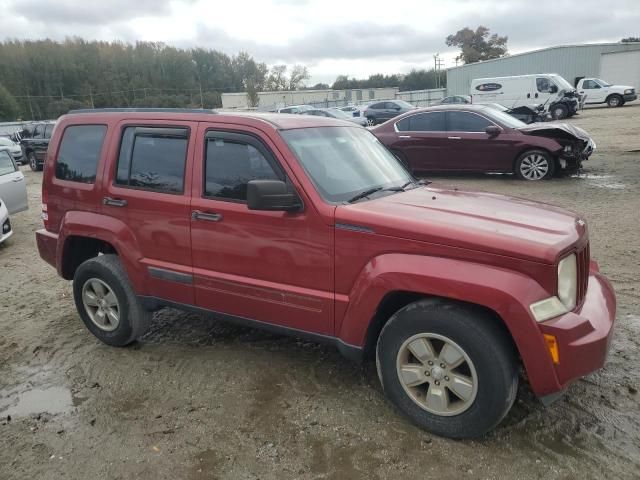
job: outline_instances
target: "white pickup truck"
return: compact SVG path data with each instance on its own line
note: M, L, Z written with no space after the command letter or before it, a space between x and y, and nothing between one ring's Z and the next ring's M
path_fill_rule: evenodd
M618 107L629 101L637 100L637 94L635 88L631 86L613 85L599 78L583 78L578 83L576 88L580 95L586 95L585 104L591 104L606 103L611 107Z

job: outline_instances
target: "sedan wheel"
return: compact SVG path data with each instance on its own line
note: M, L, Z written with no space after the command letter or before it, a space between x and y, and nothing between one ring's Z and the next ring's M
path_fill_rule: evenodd
M375 126L375 119L371 117L367 117L367 125L370 126Z
M521 155L516 163L516 175L523 180L536 181L551 177L554 171L553 164L548 154L545 152L537 150L532 150Z

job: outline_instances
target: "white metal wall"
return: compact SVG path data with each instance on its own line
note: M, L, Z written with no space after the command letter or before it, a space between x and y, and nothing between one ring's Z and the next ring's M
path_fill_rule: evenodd
M634 86L636 90L640 89L640 49L631 51L606 53L601 55L601 65L599 77L608 82L614 84Z
M597 77L600 73L601 54L607 52L633 50L638 48L637 44L608 43L604 44L591 44L554 47L505 57L498 59L475 63L447 69L447 95L468 95L471 80L478 78L547 73L557 73L564 77L569 83L574 84L577 77L593 76Z

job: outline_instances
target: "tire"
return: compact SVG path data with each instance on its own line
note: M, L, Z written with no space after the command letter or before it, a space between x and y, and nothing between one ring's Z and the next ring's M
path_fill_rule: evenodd
M391 402L418 426L440 436L458 439L479 437L487 433L501 422L514 403L518 385L518 360L509 339L496 323L483 312L464 306L435 299L427 299L410 304L394 314L381 331L376 350L376 363L383 390ZM424 345L423 339L430 345L433 356L423 355L424 362L413 356L407 361L407 345ZM426 382L413 387L405 385L402 378L410 378L419 382L421 378L411 375L401 376L401 371L414 371L414 362L416 371L426 368L422 377ZM462 364L452 368L443 361L444 369L439 364L441 356L453 360L464 356ZM433 402L428 398L445 398L449 409L445 412L442 408L443 403ZM429 405L437 407L442 413L429 410ZM435 360L435 366L428 365L428 358ZM460 396L455 395L451 389L458 390ZM472 387L464 383L470 379ZM457 350L459 357L452 355ZM428 396L433 391L433 397Z
M555 163L551 156L548 152L541 150L528 150L521 154L516 160L514 168L514 173L520 180L535 181L552 178L555 172Z
M42 166L38 164L37 159L34 152L29 152L27 157L29 165L32 171L38 171L42 170Z
M75 272L73 283L73 290L76 307L86 327L100 340L108 345L120 347L130 344L137 338L145 334L149 327L152 313L144 309L138 299L123 268L117 255L107 254L92 258L82 263ZM112 304L115 298L116 307L107 307L112 311L117 313L117 323L110 314L99 315L100 306L96 305L92 306L91 302L97 303L102 300L107 304ZM113 298L103 290L102 296L95 294L105 288L113 294Z
M606 101L608 106L613 108L618 107L620 107L624 105L624 100L620 95L614 94L608 97Z
M373 117L366 117L367 119L367 125L371 127L376 125L376 119Z
M568 109L565 105L561 104L555 104L557 105L552 106L550 110L551 115L552 119L557 120L567 118L568 114Z

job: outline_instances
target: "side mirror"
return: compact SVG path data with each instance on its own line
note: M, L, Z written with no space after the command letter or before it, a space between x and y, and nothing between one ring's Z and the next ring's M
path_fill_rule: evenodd
M278 180L250 180L247 185L247 205L250 210L277 211L299 211L302 207L302 202L296 193L289 188L285 182Z
M495 137L501 133L501 129L498 126L492 125L486 127L485 132L485 133L491 137Z

